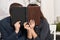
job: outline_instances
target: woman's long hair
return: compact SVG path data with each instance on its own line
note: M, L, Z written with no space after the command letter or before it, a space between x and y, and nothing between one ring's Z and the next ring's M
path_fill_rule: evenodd
M29 4L28 7L28 20L34 19L37 26L38 24L39 26L41 19L45 19L45 18L42 13L40 6L39 6L35 4Z

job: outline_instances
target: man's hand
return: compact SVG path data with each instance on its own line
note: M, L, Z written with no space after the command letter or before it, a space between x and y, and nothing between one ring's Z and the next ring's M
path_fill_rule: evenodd
M16 34L17 33L18 33L20 29L20 21L16 22L14 25Z

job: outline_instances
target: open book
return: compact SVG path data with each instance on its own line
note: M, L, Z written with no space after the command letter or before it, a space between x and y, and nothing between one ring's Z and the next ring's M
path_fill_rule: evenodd
M21 21L21 25L23 25L24 22L28 22L32 19L34 19L36 24L36 25L40 24L40 12L41 14L40 6L36 5L37 6L31 5L27 6L29 7L15 7L11 8L11 14L12 24L16 23L17 21Z

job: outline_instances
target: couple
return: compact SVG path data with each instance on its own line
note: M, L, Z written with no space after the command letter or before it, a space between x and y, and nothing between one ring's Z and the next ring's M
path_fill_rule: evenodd
M11 16L8 17L1 20L0 22L0 31L2 35L1 36L2 39L1 40L52 40L51 35L50 35L50 29L49 29L49 25L47 21L41 12L40 15L39 19L40 19L40 22L39 22L40 24L36 26L35 20L32 19L30 19L29 23L26 22L24 22L23 26L20 25L21 21L18 21L14 24L14 26L11 25ZM11 6L10 6L11 7L11 6L17 6L18 7L21 6L20 4L17 3L13 3L13 5L11 4ZM36 13L36 16L37 16L37 13ZM38 16L39 16L39 15Z

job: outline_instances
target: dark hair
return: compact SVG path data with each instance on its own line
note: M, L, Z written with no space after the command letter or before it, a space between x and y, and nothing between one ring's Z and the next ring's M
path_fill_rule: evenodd
M13 3L10 5L10 9L12 7L22 7L22 5L18 3Z
M9 12L10 14L11 12L11 8L16 7L22 7L22 5L18 3L13 3L10 5Z
M28 20L34 19L36 23L36 25L39 25L41 20L46 18L44 17L42 12L40 6L39 6L36 4L29 4L28 7Z
M30 4L27 6L39 6L36 4Z

